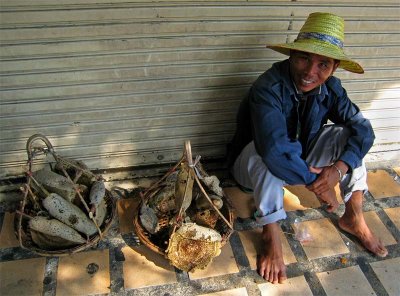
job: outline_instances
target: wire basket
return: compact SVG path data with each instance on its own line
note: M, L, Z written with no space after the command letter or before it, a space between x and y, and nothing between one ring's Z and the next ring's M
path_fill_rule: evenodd
M82 162L66 158L57 154L49 140L43 135L39 134L35 134L28 139L26 147L28 156L27 167L27 177L26 182L22 188L24 196L21 202L20 209L16 211L14 222L14 229L20 244L21 248L27 249L41 256L64 256L79 252L95 246L107 233L112 223L115 213L115 200L109 191L105 189L104 203L105 201L105 216L100 226L96 224L97 232L87 237L86 242L67 246L62 246L46 249L39 247L32 238L32 233L36 235L35 231L29 228L29 220L36 216L41 215L43 208L40 203L40 199L38 189L46 190L33 178L34 170L34 166L50 166L50 170L64 175L72 185L80 199L80 209L94 221L93 217L90 212L88 197L81 193L77 184L84 184L90 187L95 180L101 180L101 176L92 173ZM45 160L39 161L39 156L44 156ZM45 145L37 145L39 141L43 142ZM52 238L48 234L46 238ZM49 155L52 159L50 161Z
M203 222L209 223L206 226L216 231L221 235L221 247L225 245L233 231L233 223L234 217L232 208L222 191L223 206L218 209L212 202L209 195L209 191L203 180L204 178L209 176L202 167L200 163L200 156L193 161L192 156L190 142L186 141L182 158L178 162L175 166L168 171L163 177L141 194L142 199L135 213L133 221L137 236L143 244L155 252L167 257L168 248L171 244L171 238L182 225L185 224L184 219L185 215L190 211L192 219L198 217L198 212L193 211L193 200L189 201L185 201L188 191L191 190L186 187L183 194L184 198L177 202L178 196L174 195L174 202L178 205L173 214L165 214L158 217L156 229L158 229L157 233L152 233L146 229L141 220L140 216L140 212L143 206L147 206L152 198L165 189L166 180L173 174L185 168L187 171L187 179L192 178L193 183L203 196L207 198L211 206L209 211L213 215L203 215ZM197 266L192 266L185 271L193 271ZM170 263L182 270L179 264Z

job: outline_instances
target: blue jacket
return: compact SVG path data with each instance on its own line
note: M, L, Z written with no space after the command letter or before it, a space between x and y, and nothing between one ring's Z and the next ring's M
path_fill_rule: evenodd
M369 120L365 119L356 105L351 102L339 79L331 76L321 87L320 93L308 97L307 110L302 128L302 137L298 139L298 108L299 102L289 74L289 59L275 64L258 78L251 88L249 94L241 104L237 118L237 129L231 146L234 157L252 140L254 140L256 149L268 168L274 175L283 180L288 184L310 184L317 178L316 174L310 172L304 156L309 145L323 125L329 120L334 123L346 125L352 132L344 151L339 159L350 165L350 170L361 165L362 160L372 146L375 136Z

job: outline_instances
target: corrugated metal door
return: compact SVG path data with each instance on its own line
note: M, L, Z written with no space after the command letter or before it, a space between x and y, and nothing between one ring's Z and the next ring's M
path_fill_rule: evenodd
M325 11L339 14L346 19L346 52L364 66L366 73L361 75L337 72L349 94L371 120L375 128L377 140L369 156L369 160L388 160L399 159L400 135L399 131L400 89L399 73L400 61L399 2L395 0L382 3L375 1L330 1L328 5L314 1L295 1L255 2L243 1L139 2L90 0L84 1L70 0L50 1L3 0L1 4L1 61L0 66L1 92L0 178L22 174L26 160L25 146L27 138L35 133L42 133L49 137L59 154L84 160L92 168L116 168L174 162L180 157L184 140L191 140L194 152L206 158L219 158L225 155L225 146L234 131L236 109L252 82L274 62L285 57L265 48L265 44L293 40L308 14L315 11Z

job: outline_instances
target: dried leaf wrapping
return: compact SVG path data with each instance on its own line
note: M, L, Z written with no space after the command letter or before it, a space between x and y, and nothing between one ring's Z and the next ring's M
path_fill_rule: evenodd
M176 182L175 191L176 210L183 209L180 211L185 212L190 205L192 200L192 193L193 189L194 177L192 173L187 164L183 163L180 170L178 174L178 178Z

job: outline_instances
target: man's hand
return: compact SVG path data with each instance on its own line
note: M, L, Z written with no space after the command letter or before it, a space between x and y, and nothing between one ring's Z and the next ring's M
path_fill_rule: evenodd
M317 198L323 203L327 204L327 212L332 212L336 210L339 206L339 203L337 199L335 190L333 189L331 189L319 195L317 195Z
M321 173L323 168L311 167L310 165L309 170L310 172L315 174L319 174Z
M344 176L348 172L348 168L347 164L342 161L337 161L334 165L321 168L310 167L310 172L319 174L318 178L311 185L307 186L307 189L313 192L318 196L330 189L333 189L340 180L340 177ZM340 174L339 171L337 171L340 170Z
M306 188L314 193L318 197L320 201L328 205L327 210L329 212L333 212L338 208L339 204L336 197L336 193L334 188L340 180L340 176L341 177L348 172L348 166L344 162L338 161L334 165L320 168L310 167L310 172L314 173L319 174L318 179L310 185L306 186Z
M319 168L315 168L311 167L310 170L311 172L316 171L319 169L320 171L318 178L311 184L305 187L309 190L313 192L318 196L327 191L335 187L336 185L339 181L339 176L337 171L335 167L331 166L326 166L328 167Z

